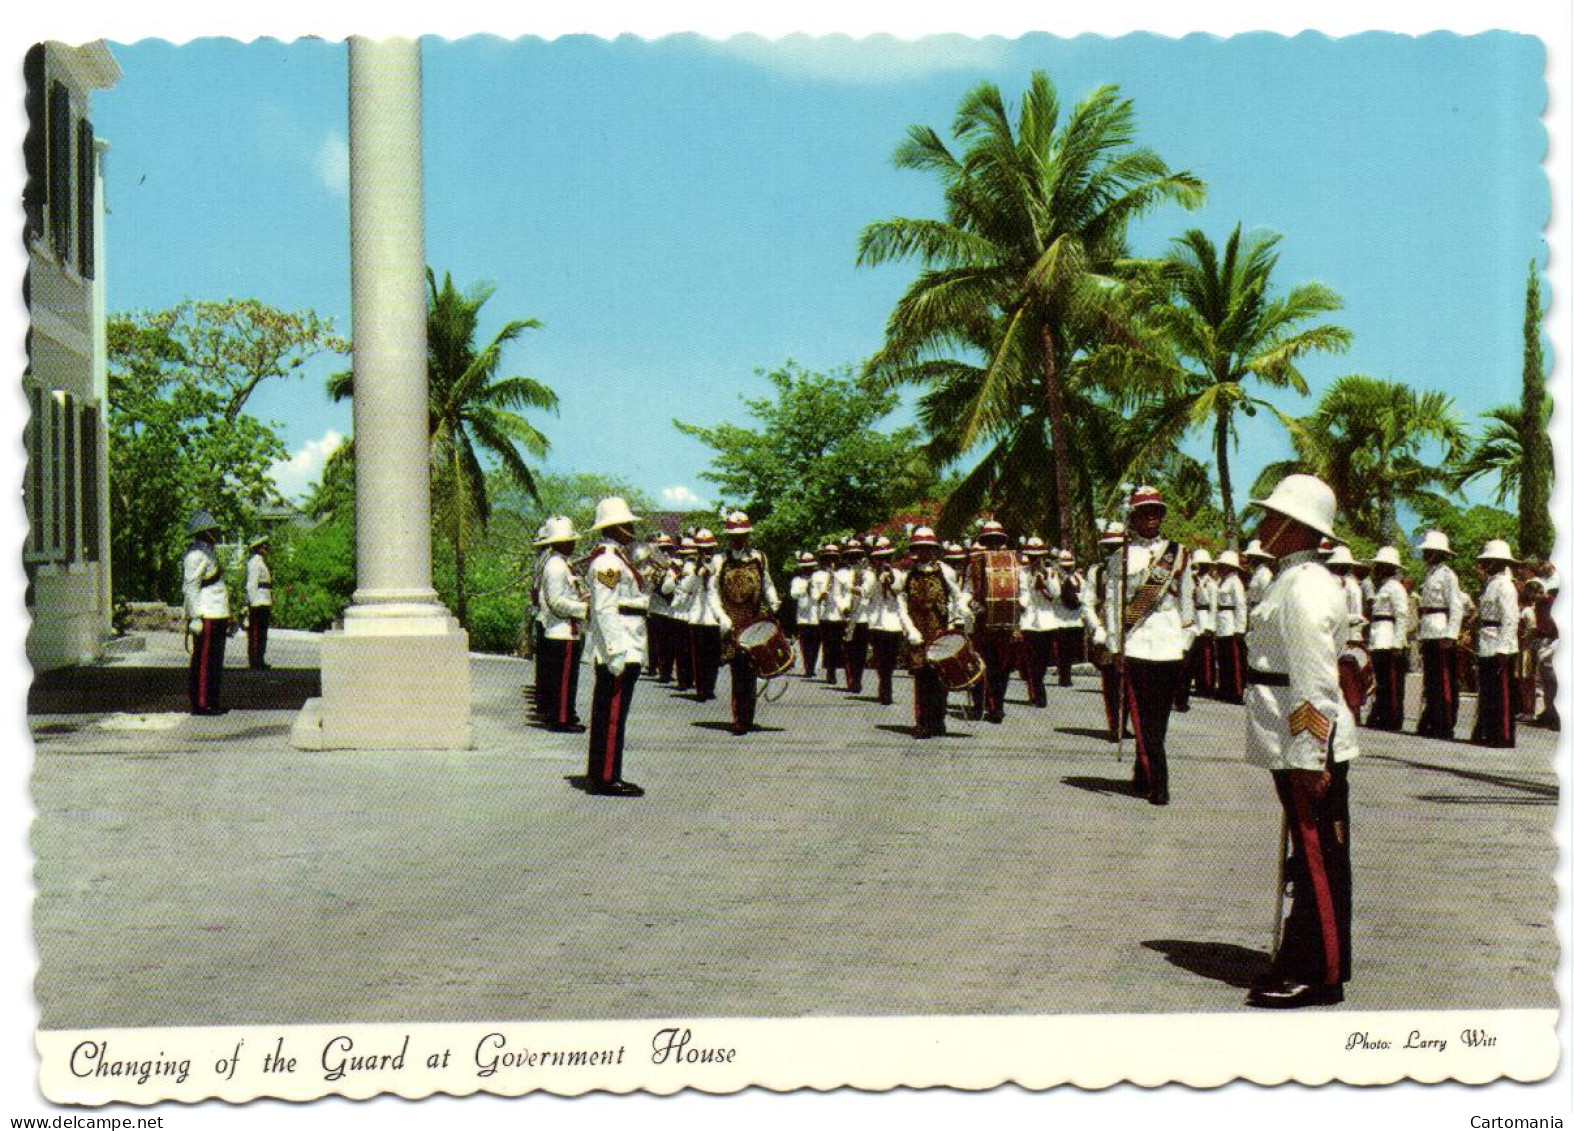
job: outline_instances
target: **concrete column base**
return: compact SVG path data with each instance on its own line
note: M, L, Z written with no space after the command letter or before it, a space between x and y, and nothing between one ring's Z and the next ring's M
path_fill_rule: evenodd
M324 634L321 655L322 698L307 701L292 728L291 744L300 749L467 749L473 745L470 723L470 675L467 634L450 616L437 632L413 633L356 632L337 629Z

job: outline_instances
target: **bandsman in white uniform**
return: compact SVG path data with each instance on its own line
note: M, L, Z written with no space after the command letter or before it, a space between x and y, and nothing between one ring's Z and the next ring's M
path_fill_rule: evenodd
M1349 843L1348 763L1357 753L1355 722L1339 688L1338 658L1349 629L1344 588L1317 557L1318 539L1332 535L1336 504L1332 489L1311 475L1289 475L1283 479L1268 498L1251 504L1267 511L1258 530L1264 549L1278 559L1278 576L1251 617L1248 651L1251 666L1246 716L1246 759L1271 772L1293 850L1282 866L1292 894L1278 949L1268 975L1254 984L1246 1003L1268 1009L1337 1004L1350 977L1351 898Z
M1274 577L1273 556L1264 551L1262 544L1259 539L1252 539L1241 556L1248 575L1246 586L1248 615L1264 597Z
M1224 702L1238 705L1244 701L1246 658L1244 641L1249 625L1249 607L1243 575L1243 566L1234 550L1221 551L1214 568L1216 583L1212 604L1217 670L1217 697Z
M1397 731L1403 728L1405 665L1408 631L1409 596L1398 576L1402 562L1395 546L1384 546L1377 551L1371 563L1372 580L1375 587L1370 611L1368 640L1375 676L1374 704L1364 724L1372 729Z
M253 540L250 547L251 553L247 563L245 591L248 607L247 635L249 668L267 669L266 652L273 599L273 585L271 571L266 560L272 550L268 536L263 535Z
M544 727L555 732L576 733L585 731L577 713L578 679L584 648L585 622L589 614L589 595L583 582L574 574L570 559L578 536L569 517L555 515L546 522L539 544L546 550L541 569L540 592L541 644L535 661L540 674L538 714Z
M816 562L813 554L807 551L797 553L795 575L789 584L789 596L795 607L795 623L800 653L804 667L803 677L813 679L817 665L820 649L820 604L815 591Z
M938 559L941 547L932 530L920 525L912 533L908 544L916 562L904 574L898 596L898 614L907 643L907 665L912 674L914 690L914 739L924 740L945 735L947 690L938 673L927 657L927 649L935 640L959 627L956 610L966 608L966 596L961 594L952 574Z
M1086 583L1083 573L1077 568L1073 552L1061 549L1055 557L1057 567L1055 574L1058 591L1051 609L1051 621L1054 627L1050 661L1057 668L1057 682L1060 687L1072 687L1072 666L1083 658L1083 625L1082 591Z
M1477 655L1478 659L1478 730L1480 745L1497 748L1512 748L1516 744L1515 721L1518 703L1515 666L1519 649L1519 600L1512 569L1517 562L1505 540L1491 540L1486 543L1478 558L1478 567L1485 581L1479 604Z
M899 597L905 578L904 572L894 566L895 548L887 537L879 536L870 551L871 579L870 587L864 596L864 605L867 615L872 665L877 675L877 700L882 705L892 705L894 692L893 682L904 633L899 610Z
M692 537L683 535L678 541L675 560L670 572L669 615L673 646L673 667L674 689L680 692L692 690L694 684L693 642L690 625L693 614L695 587L685 582L696 573L697 548Z
M642 578L628 553L634 541L633 524L638 520L621 497L609 497L598 502L592 529L604 532L588 564L590 592L589 640L595 676L591 718L588 766L589 793L633 798L644 794L640 787L622 779L627 720L632 697L647 651L646 617L650 600Z
M1458 712L1458 693L1454 653L1463 623L1465 608L1464 595L1456 574L1446 560L1453 555L1446 533L1432 529L1425 534L1419 548L1427 565L1427 571L1417 596L1419 619L1418 631L1423 669L1422 708L1417 735L1452 740Z
M869 641L869 612L866 601L873 585L873 574L866 562L866 547L858 538L850 538L842 546L842 569L838 571L838 603L846 619L844 660L846 673L846 689L855 694L861 692L863 675L867 664Z
M1110 571L1106 562L1117 553L1125 535L1124 523L1112 522L1106 527L1099 540L1099 547L1106 559L1089 567L1082 591L1082 611L1091 657L1100 674L1102 697L1106 716L1108 740L1118 742L1117 725L1125 725L1129 732L1129 711L1121 700L1119 672L1109 647L1104 627L1106 590ZM1121 718L1117 724L1117 712Z
M1022 640L1020 671L1027 688L1029 705L1040 708L1048 707L1044 676L1049 667L1057 622L1053 612L1060 590L1059 580L1047 564L1048 551L1041 538L1034 536L1026 540L1022 552L1028 563L1019 569L1018 598L1021 609L1019 625Z
M636 558L636 564L640 566L650 595L650 608L647 624L649 651L648 668L658 685L671 682L675 659L671 600L675 593L675 581L671 568L676 552L676 544L671 535L661 531L652 541L644 553Z
M1124 555L1112 552L1107 564L1105 637L1125 671L1126 703L1133 721L1135 754L1133 792L1155 805L1168 805L1170 792L1166 748L1167 730L1175 696L1175 681L1183 677L1183 664L1196 630L1193 586L1187 549L1159 533L1167 507L1157 488L1143 486L1134 491L1129 501L1129 529L1124 559L1126 575L1123 595L1119 575Z
M1368 657L1364 640L1364 629L1367 624L1359 585L1351 574L1354 560L1346 544L1335 543L1327 555L1321 555L1325 565L1340 582L1346 605L1347 628L1339 661L1341 688L1353 716L1359 720L1367 695L1368 686L1366 664Z
M205 716L222 715L229 709L222 705L223 660L230 619L229 597L222 564L217 557L218 525L208 510L198 510L189 521L188 529L192 542L183 559L183 585L184 613L192 640L188 693L191 714Z
M815 576L824 580L814 587L820 596L820 611L822 658L827 683L834 685L845 667L846 641L846 614L842 602L851 584L851 571L843 568L841 561L842 547L834 541L827 541L819 552L820 567Z
M720 630L721 658L729 667L732 722L731 734L742 737L755 729L754 719L757 705L757 672L749 654L737 644L737 634L758 621L774 618L780 604L765 553L750 545L752 525L746 512L734 511L726 517L725 533L727 548L718 560L707 597Z
M1197 620L1198 636L1193 646L1189 664L1193 692L1199 696L1212 698L1216 694L1217 678L1215 601L1219 584L1212 557L1207 548L1199 548L1193 552L1194 597Z
M715 536L707 529L700 529L694 537L696 555L694 570L686 573L679 590L688 613L692 675L696 702L707 702L713 699L720 664L721 630L716 608L707 596L720 563Z

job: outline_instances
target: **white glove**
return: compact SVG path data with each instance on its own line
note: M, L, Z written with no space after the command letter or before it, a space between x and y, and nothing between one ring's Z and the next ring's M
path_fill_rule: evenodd
M188 630L191 635L197 635L201 633L203 625L203 618L193 618L189 621Z
M719 625L720 629L723 634L730 633L733 627L733 623L730 617L725 614L722 614L719 621Z
M1105 630L1101 628L1095 628L1093 635L1093 643L1100 648L1105 647L1107 642L1107 634Z
M909 644L916 647L922 645L923 641L922 634L915 629L907 634L907 640Z
M614 677L620 677L626 665L626 657L621 654L610 659L607 664L608 669Z

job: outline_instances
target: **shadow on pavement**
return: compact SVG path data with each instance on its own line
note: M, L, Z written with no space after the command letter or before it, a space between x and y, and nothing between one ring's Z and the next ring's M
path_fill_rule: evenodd
M1143 941L1142 946L1162 954L1169 963L1196 975L1243 989L1250 987L1254 978L1268 971L1271 959L1267 952L1226 943L1163 939Z
M1074 727L1058 727L1054 728L1057 733L1081 737L1111 741L1108 730L1104 728ZM1128 738L1133 737L1129 733Z
M691 722L692 726L710 730L731 731L732 726L731 722L711 720L699 720ZM767 726L756 723L751 728L750 733L764 732L773 733L784 733L787 728Z
M28 690L29 715L184 712L189 709L186 667L141 667L119 664L112 666L87 666L54 670L37 675ZM234 710L299 710L307 699L321 696L320 672L314 668L225 668L223 680L223 703Z
M1365 756L1372 760L1391 762L1424 771L1442 774L1482 784L1490 785L1531 795L1521 800L1554 803L1559 794L1559 786L1553 784L1499 774L1414 761L1389 754L1371 754ZM1475 800L1511 801L1516 799L1479 797ZM1422 799L1450 799L1445 795L1433 795Z
M1068 776L1061 779L1062 783L1089 792L1120 795L1136 797L1130 777L1116 778L1109 778L1082 776Z

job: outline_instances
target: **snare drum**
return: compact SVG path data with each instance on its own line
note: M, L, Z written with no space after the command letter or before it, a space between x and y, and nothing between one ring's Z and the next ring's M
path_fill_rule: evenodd
M793 666L794 656L792 648L778 624L769 620L761 620L748 625L737 634L737 646L747 654L754 669L760 677L768 679L782 674Z
M978 681L984 673L984 664L974 651L969 640L961 634L952 633L938 637L926 649L926 658L935 669L941 681L949 690L956 691L969 687Z

